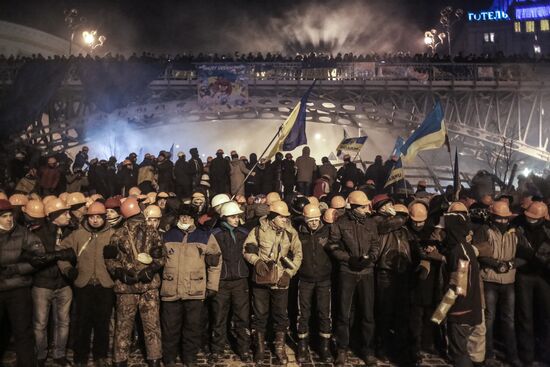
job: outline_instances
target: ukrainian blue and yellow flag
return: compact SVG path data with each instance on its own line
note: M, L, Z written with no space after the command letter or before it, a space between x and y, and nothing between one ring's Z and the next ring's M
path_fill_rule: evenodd
M312 89L317 81L315 80L294 108L283 124L275 144L268 155L265 157L268 159L272 158L277 152L284 151L292 151L298 146L307 144L306 127L306 114L307 100Z
M447 141L447 131L444 122L444 113L440 101L438 100L435 105L433 110L428 114L423 122L407 140L401 148L402 158L405 163L411 162L416 156L419 151L435 149L442 147Z
M393 167L388 178L384 187L385 188L391 185L404 179L404 172L401 158L399 158Z

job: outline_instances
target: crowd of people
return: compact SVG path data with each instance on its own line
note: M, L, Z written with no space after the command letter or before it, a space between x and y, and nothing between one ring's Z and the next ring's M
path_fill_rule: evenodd
M141 163L133 152L122 161L90 159L89 147L83 147L72 161L65 152L45 157L20 149L12 159L0 195L0 356L12 335L18 367L44 366L48 357L58 366L86 366L91 352L96 366L126 366L134 345L141 345L148 366L174 366L179 358L185 366L195 366L199 349L208 352L209 363L215 364L227 348L233 348L243 363L263 363L268 343L272 343L277 363L287 364L287 340L295 340L297 363L309 363L310 350L315 350L323 362L345 367L351 350L372 367L380 360L406 366L421 365L426 352L440 355L456 366L532 366L535 361L550 362L550 218L546 199L523 177L516 191L496 192L494 182L483 173L477 176L472 188L456 187L439 194L429 192L427 180L420 180L414 189L384 188L395 158L384 162L380 155L364 172L345 154L343 166L336 168L325 156L319 166L306 146L295 160L291 153L277 153L273 160L218 151L204 163L197 148L191 148L189 159L180 151L174 164L169 151L145 155ZM67 359L67 348L73 350L73 362ZM497 340L504 346L496 351Z

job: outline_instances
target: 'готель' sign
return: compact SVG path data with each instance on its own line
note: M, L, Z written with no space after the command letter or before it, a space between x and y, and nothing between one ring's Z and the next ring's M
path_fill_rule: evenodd
M468 12L468 21L491 21L510 20L510 19L507 13L503 11L499 10L494 10L496 11L486 11L474 13L475 12Z

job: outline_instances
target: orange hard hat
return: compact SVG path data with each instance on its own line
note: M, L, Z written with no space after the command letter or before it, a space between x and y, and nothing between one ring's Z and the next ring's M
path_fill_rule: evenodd
M536 201L531 203L531 204L524 213L526 217L530 218L531 219L537 219L546 218L548 215L548 208L546 204L542 202L541 202Z
M140 195L141 194L141 190L137 187L131 187L128 192L128 196L134 196L136 197Z
M13 206L22 206L26 205L28 201L28 197L26 195L22 194L13 194L9 199L10 204Z
M335 222L338 216L337 211L335 208L329 208L324 212L323 217L324 222L327 223L331 224Z
M151 218L161 218L162 216L162 212L160 208L156 205L149 205L148 207L144 209L144 215L146 219Z
M287 205L284 201L280 200L278 201L272 202L269 206L269 211L272 212L276 213L283 216L290 216L290 213Z
M353 205L365 206L366 205L370 204L370 202L367 196L363 191L357 190L352 192L351 192L348 197L348 202Z
M396 213L402 213L408 215L409 215L409 212L407 206L403 205L404 204L396 203L398 204L394 204L393 207Z
M67 202L67 198L69 194L70 193L64 192L62 193L57 197L65 202Z
M316 218L320 218L321 216L321 212L318 205L317 205L310 203L305 206L303 210L303 214L306 219Z
M345 208L346 204L345 198L339 195L335 195L331 200L330 204L330 208L339 209Z
M282 200L279 193L277 192L271 192L267 194L266 199L266 204L269 205L274 202L276 201L280 201Z
M48 215L54 212L62 210L68 210L69 206L62 200L58 198L46 202L44 210L45 210L45 214Z
M428 208L426 204L422 202L418 201L414 201L409 204L408 209L410 216L411 219L416 222L425 222L428 217Z
M26 205L22 209L24 213L33 218L44 218L45 216L44 205L41 201L37 200L29 200Z
M133 197L128 198L122 202L120 211L124 218L129 218L138 214L141 212L137 199Z
M42 203L45 205L50 201L57 198L55 195L49 195L45 196L42 200Z
M78 205L87 203L86 202L86 198L82 193L78 192L73 192L75 193L69 193L66 200L67 204L72 207Z
M449 213L454 212L461 212L468 213L468 210L464 203L460 202L452 202L448 210Z
M88 216L93 215L103 215L107 213L107 211L103 203L99 202L100 201L95 201L88 207L87 214Z
M489 211L492 214L501 217L509 217L513 215L514 214L510 211L508 203L505 201L496 201L490 206Z
M319 201L317 197L313 196L310 196L306 198L308 199L310 204L313 204L317 206L318 208L319 206Z

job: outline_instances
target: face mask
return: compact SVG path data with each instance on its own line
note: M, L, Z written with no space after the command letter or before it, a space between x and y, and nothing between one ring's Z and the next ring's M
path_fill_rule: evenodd
M384 206L380 211L381 213L386 215L389 216L395 216L396 214L396 212L394 208L390 206Z
M534 226L538 225L540 220L539 219L535 219L527 218L527 222L530 226Z
M191 224L186 224L178 221L177 226L180 229L184 231L187 231L191 226Z

